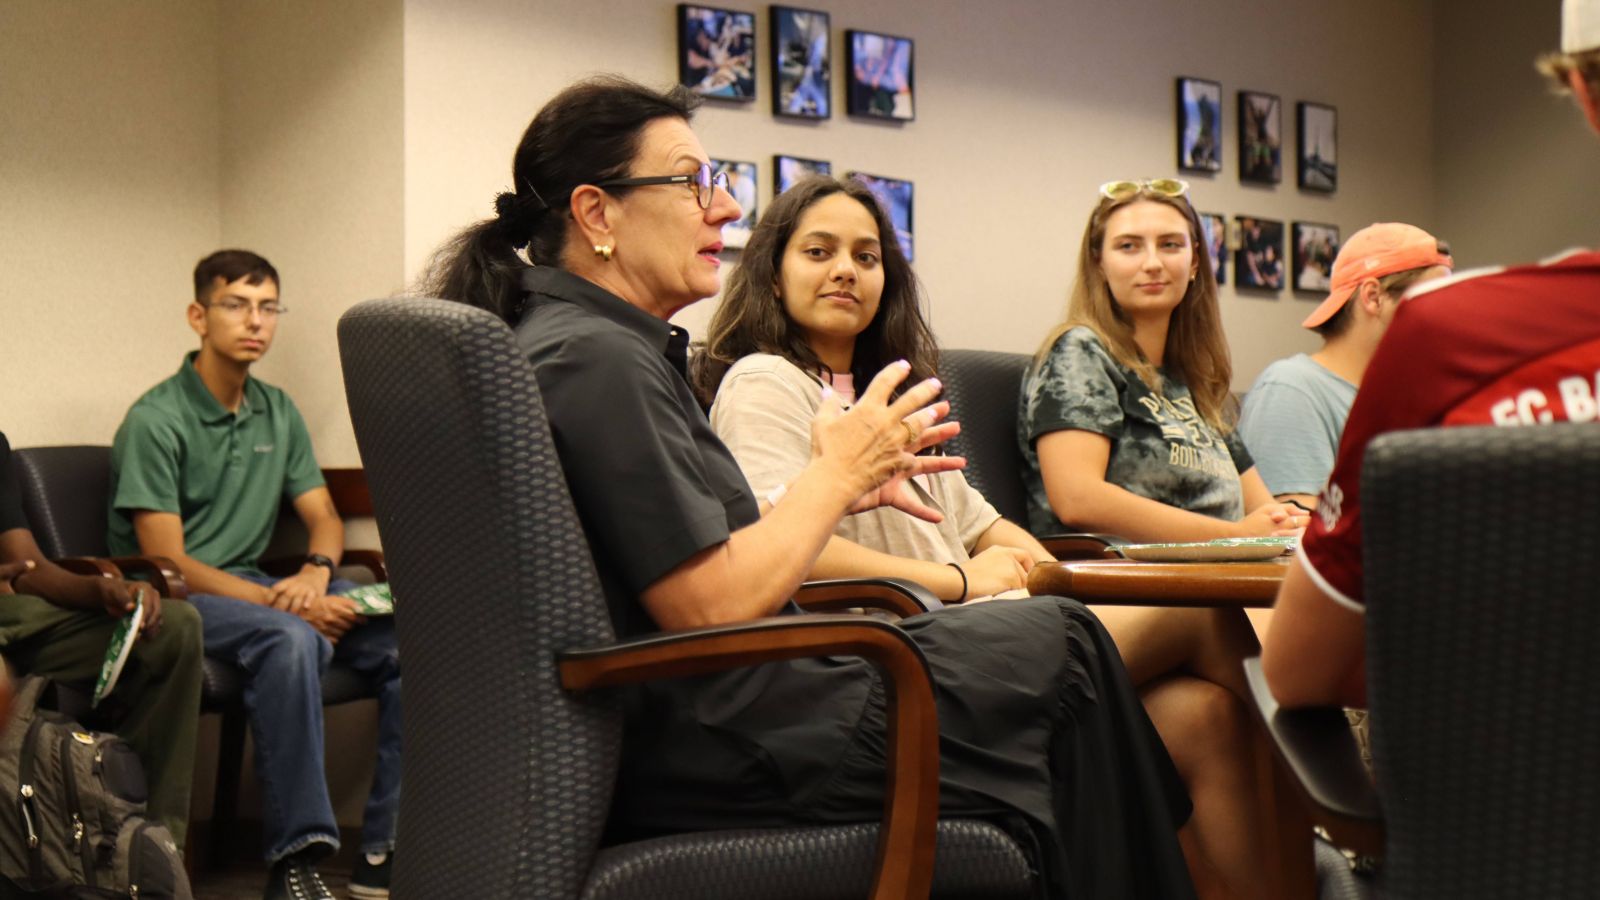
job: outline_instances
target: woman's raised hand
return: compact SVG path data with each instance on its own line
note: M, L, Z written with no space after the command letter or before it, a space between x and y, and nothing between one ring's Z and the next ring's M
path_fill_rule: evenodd
M943 387L935 377L915 385L891 401L892 391L908 377L910 364L900 360L879 372L849 411L843 411L837 396L827 391L812 427L812 464L824 467L855 499L848 511L859 512L887 505L929 521L940 522L942 515L917 501L914 494L904 488L905 480L914 475L955 470L965 466L965 458L942 456L916 456L915 452L946 440L959 431L958 423L939 423L949 411L948 402L933 402Z

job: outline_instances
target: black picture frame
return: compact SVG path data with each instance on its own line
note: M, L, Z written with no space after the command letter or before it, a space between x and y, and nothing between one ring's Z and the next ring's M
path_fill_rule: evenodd
M1241 182L1277 184L1282 180L1282 101L1277 95L1257 91L1239 90L1238 95L1239 170Z
M1338 187L1337 139L1337 108L1330 105L1301 100L1296 106L1297 162L1297 184L1301 190L1325 193L1334 193Z
M1176 82L1176 122L1178 171L1193 173L1215 173L1221 171L1223 154L1222 91L1220 82L1190 77L1177 77Z
M830 14L824 11L771 4L769 8L769 24L773 90L772 91L773 115L804 119L827 119L831 117L831 75L832 55Z
M1241 290L1278 293L1284 285L1284 261L1283 250L1284 230L1282 221L1252 216L1236 216L1235 222L1238 245L1235 255L1235 286Z
M1221 213L1197 212L1207 244L1207 249L1216 283L1220 286L1226 284L1228 250L1227 229L1227 219Z
M915 92L914 41L908 38L863 30L845 30L847 64L846 93L848 115L895 121L915 121Z
M775 154L773 158L774 166L774 196L781 194L797 181L811 174L832 175L832 162L783 154Z
M1292 260L1293 268L1292 287L1295 292L1326 294L1331 288L1331 270L1341 242L1340 228L1335 225L1323 223L1295 221L1292 226Z
M738 249L745 247L759 217L758 166L753 162L712 158L710 162L715 173L726 173L728 177L728 191L740 205L743 211L742 218L723 227L723 243L725 248Z
M697 4L679 3L677 7L679 83L699 95L710 99L744 103L755 101L757 64L755 13Z
M866 186L878 199L894 227L896 237L907 260L914 260L914 183L908 180L876 175L852 170L846 175Z

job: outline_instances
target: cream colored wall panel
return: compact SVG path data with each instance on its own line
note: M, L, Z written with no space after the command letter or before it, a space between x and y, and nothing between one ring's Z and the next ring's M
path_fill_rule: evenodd
M0 425L15 446L109 442L127 407L145 388L171 373L194 337L182 320L193 262L216 243L220 229L217 199L219 164L216 5L210 0L141 3L10 0L0 5L0 334Z
M222 104L221 244L252 249L270 259L281 273L283 302L292 311L281 320L273 349L256 369L257 375L287 390L301 408L322 465L349 466L360 463L344 399L336 339L336 319L354 302L395 292L405 283L402 259L403 196L402 45L403 11L399 0L231 0L223 6L221 68Z

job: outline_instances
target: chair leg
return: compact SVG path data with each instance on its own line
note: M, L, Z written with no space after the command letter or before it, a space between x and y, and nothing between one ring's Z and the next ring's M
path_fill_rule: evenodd
M230 861L232 846L232 833L237 825L238 797L242 775L243 753L247 719L243 705L237 703L222 712L217 767L217 776L213 800L208 853L208 868L215 869L223 867Z

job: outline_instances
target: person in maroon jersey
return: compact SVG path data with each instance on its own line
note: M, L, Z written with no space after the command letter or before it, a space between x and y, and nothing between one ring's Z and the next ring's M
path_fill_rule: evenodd
M1276 611L1263 651L1263 668L1273 694L1284 707L1334 704L1364 708L1366 691L1359 470L1368 444L1381 433L1432 426L1481 425L1521 426L1564 421L1595 421L1600 403L1600 252L1572 251L1540 264L1478 271L1423 284L1406 296L1367 371L1344 430L1334 469L1277 598ZM1561 52L1540 59L1540 68L1575 102L1600 134L1600 0L1564 0Z

